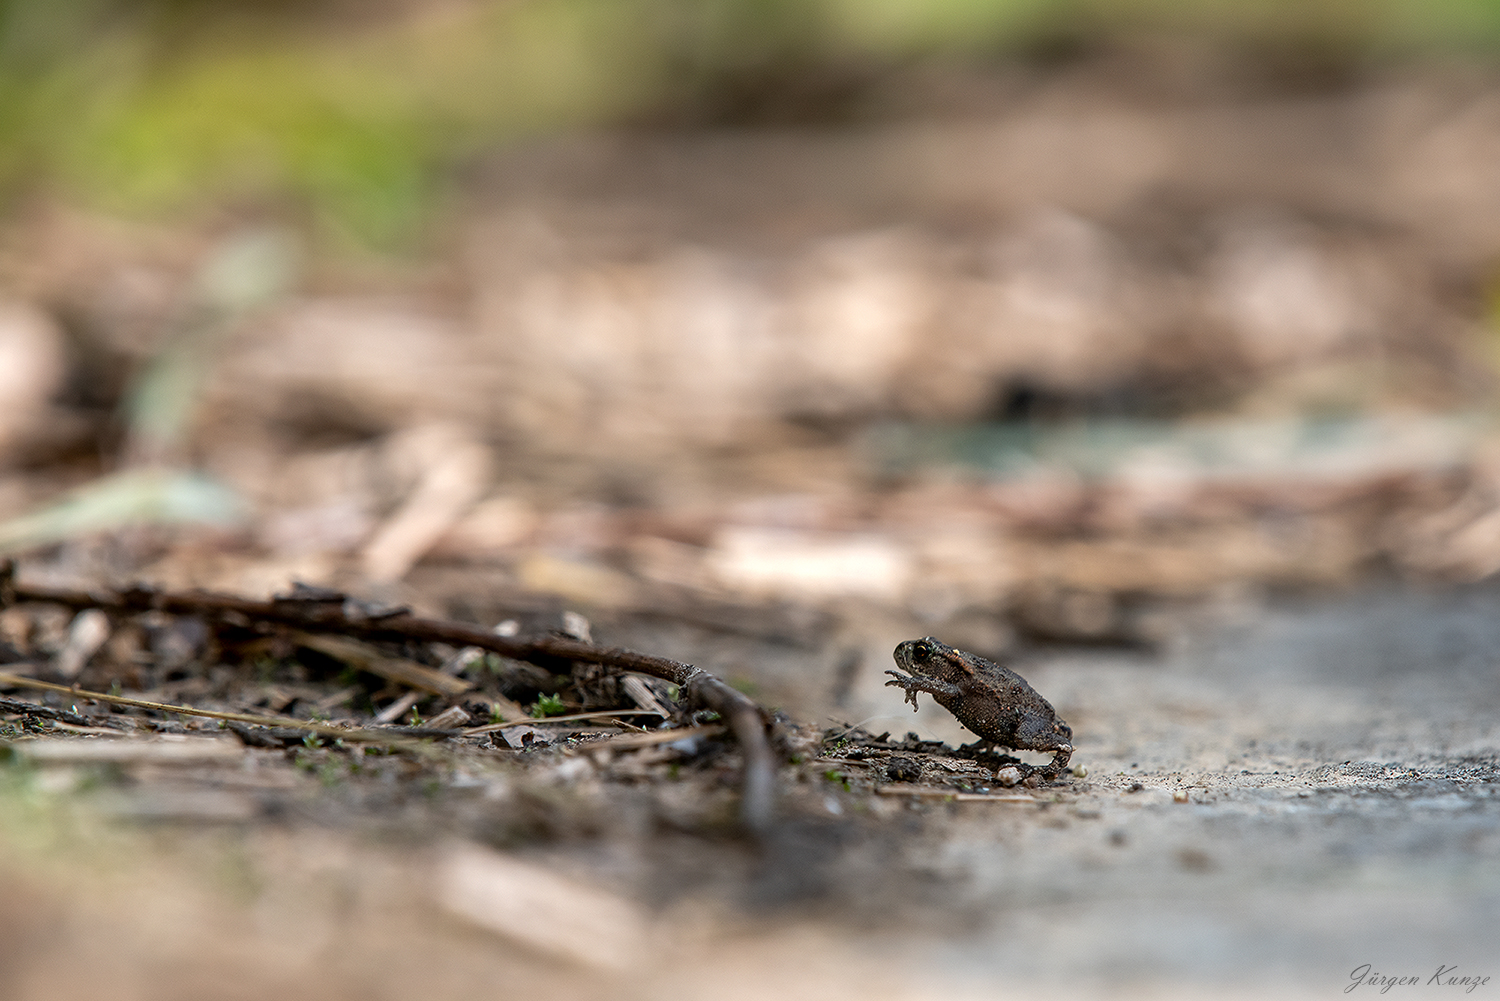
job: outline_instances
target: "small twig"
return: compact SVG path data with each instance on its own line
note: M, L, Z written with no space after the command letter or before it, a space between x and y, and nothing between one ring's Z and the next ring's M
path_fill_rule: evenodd
M372 729L345 729L327 724L290 718L214 711L93 692L0 672L0 684L59 692L81 700L95 701L165 712L276 727L294 728L352 742L409 745L416 742Z
M604 723L617 725L625 730L637 733L647 733L651 732L647 728L615 718L622 713L612 713L609 715L601 718Z
M590 746L590 750L602 749L629 750L702 737L715 736L724 732L726 728L721 724L708 724L708 725L679 729L627 734L598 742Z
M540 718L531 718L513 721L504 721L465 729L461 731L465 736L478 735L520 726L537 726L547 724L606 718L625 715L657 715L648 710L607 710Z
M41 602L127 613L155 610L172 614L204 616L245 627L256 621L274 623L309 631L331 632L373 640L413 640L477 647L553 670L561 663L583 661L660 678L677 685L690 704L717 711L740 743L745 760L740 818L751 832L764 833L770 826L774 805L775 764L766 732L766 713L752 700L701 668L665 658L549 635L525 637L502 636L477 626L414 616L405 612L392 615L367 616L353 602L285 600L259 601L201 592L171 593L140 587L90 592L24 586L16 583L14 561L0 562L0 608L13 602Z

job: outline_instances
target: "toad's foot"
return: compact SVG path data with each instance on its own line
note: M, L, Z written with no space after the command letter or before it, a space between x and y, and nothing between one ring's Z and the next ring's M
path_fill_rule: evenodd
M1056 750L1052 761L1040 770L1049 781L1055 780L1066 770L1073 750L1071 746L1066 745Z
M918 692L928 692L936 697L955 698L959 696L960 690L958 686L941 680L905 675L893 670L888 670L884 673L892 676L894 680L887 681L885 686L895 686L905 688L905 700L913 705L914 710L919 708L916 697Z
M895 686L905 688L904 700L910 703L915 711L919 710L916 696L918 692L923 690L920 680L888 669L885 673L892 675L895 680L890 680L885 683L887 687Z

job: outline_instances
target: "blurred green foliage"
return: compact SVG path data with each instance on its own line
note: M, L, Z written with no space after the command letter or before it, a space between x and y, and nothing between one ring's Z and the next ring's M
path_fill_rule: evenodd
M531 711L531 716L538 719L565 714L567 710L560 696L553 694L540 694Z
M391 246L409 241L440 202L447 170L485 147L539 131L605 122L662 120L716 124L752 120L785 82L824 75L856 82L917 59L982 59L1120 32L1200 33L1234 43L1316 45L1360 58L1435 49L1493 52L1500 42L1500 0L587 0L395 0L368 6L336 0L0 0L0 192L12 197L40 189L123 212L138 213L240 203L309 206L325 226L360 243Z

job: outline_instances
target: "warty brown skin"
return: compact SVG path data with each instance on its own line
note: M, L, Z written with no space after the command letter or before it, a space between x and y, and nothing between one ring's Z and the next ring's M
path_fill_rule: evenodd
M1001 747L1054 753L1053 761L1041 770L1049 779L1057 777L1067 765L1073 749L1071 728L1058 718L1052 706L1014 671L987 659L948 646L931 637L900 643L894 651L895 662L909 675L887 670L894 678L885 685L904 688L906 699L917 709L917 692L928 692L962 724L983 739Z

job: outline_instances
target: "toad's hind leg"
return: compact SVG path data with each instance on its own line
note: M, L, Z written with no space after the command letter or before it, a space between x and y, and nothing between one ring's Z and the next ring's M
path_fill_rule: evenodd
M1056 751L1052 761L1040 770L1046 774L1049 780L1057 778L1067 768L1072 752L1072 746L1065 746Z

